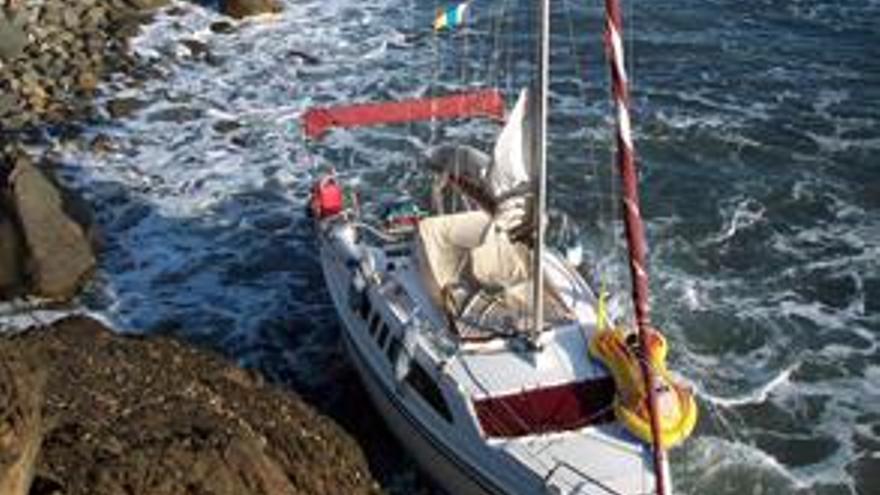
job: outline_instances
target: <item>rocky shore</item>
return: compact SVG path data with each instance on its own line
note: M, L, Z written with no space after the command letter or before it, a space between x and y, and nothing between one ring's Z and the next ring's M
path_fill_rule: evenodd
M72 119L83 119L92 115L91 98L102 79L110 72L123 72L135 78L150 77L149 67L141 66L128 50L128 41L142 23L149 21L155 8L168 5L170 0L81 0L74 2L59 0L2 0L0 10L0 133L31 130L48 125L64 125ZM280 11L279 0L220 0L220 10L235 18Z
M91 102L100 82L111 74L120 73L133 84L152 75L149 66L140 63L129 51L128 42L142 23L149 21L156 8L169 5L169 0L83 0L75 2L60 0L0 0L0 299L31 294L54 300L66 300L72 296L95 266L88 215L76 214L87 211L73 195L60 189L51 175L51 161L41 156L33 157L24 152L22 145L39 145L48 138L59 135L72 136L98 113ZM236 19L256 14L279 12L279 0L222 0L218 4L222 12ZM125 115L124 102L113 101L108 109L111 118Z
M36 328L14 335L6 334L0 320L0 495L207 494L379 494L359 446L340 427L316 413L294 393L264 383L260 377L208 352L165 337L125 337L89 319L71 318L47 327ZM154 74L128 50L128 41L159 7L182 9L165 0L0 0L0 301L33 296L52 301L70 301L101 263L90 207L54 179L51 143L77 134L95 119L124 117L124 108L108 108L106 114L92 107L100 82L117 73L134 86ZM234 18L280 10L278 0L224 0L209 3ZM233 33L233 23L221 23L216 30Z
M380 493L358 446L342 429L314 412L293 394L264 383L259 376L231 365L218 357L167 338L133 338L113 333L92 320L77 318L11 338L0 339L0 492L4 495L109 495L122 493L160 495L199 494L233 495L354 494Z

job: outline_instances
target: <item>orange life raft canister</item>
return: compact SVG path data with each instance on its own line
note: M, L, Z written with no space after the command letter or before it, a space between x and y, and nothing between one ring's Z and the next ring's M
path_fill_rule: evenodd
M343 208L343 198L342 189L336 181L334 176L328 175L315 182L312 192L311 205L312 212L315 218L320 219L339 214Z

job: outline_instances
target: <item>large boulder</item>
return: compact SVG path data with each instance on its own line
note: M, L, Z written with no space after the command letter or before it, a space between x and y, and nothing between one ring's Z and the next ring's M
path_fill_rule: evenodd
M23 232L29 256L28 272L32 290L35 294L52 299L66 299L72 296L94 267L96 261L89 242L82 228L66 214L63 197L55 185L21 153L15 160L14 168L9 177L13 207L18 216Z
M42 435L41 424L42 380L39 374L18 360L17 354L0 349L0 495L27 495L34 477L36 460L40 449Z
M0 299L13 295L21 292L23 281L22 277L23 255L21 247L21 237L12 219L0 204Z
M278 0L220 0L220 10L225 14L234 18L240 19L245 17L263 14L280 12L283 8Z
M22 355L47 367L43 416L54 419L46 426L34 486L42 489L38 492L71 495L115 495L124 493L158 495L201 494L226 495L372 495L380 492L355 441L343 430L310 408L292 392L266 383L256 374L239 368L217 356L166 338L132 338L112 333L93 320L74 318L14 339L0 339L0 350Z

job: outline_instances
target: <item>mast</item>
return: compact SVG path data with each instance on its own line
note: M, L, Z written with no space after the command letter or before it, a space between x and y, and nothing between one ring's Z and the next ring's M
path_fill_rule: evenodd
M616 112L617 164L621 175L622 185L625 228L632 282L632 293L642 355L640 360L642 374L645 379L653 442L653 455L657 495L667 495L671 493L668 462L661 438L656 395L656 377L650 366L647 353L652 351L648 345L648 335L652 330L650 320L649 294L644 227L640 212L638 182L629 114L629 91L624 59L624 51L622 37L623 24L619 0L605 0L606 16L605 42L612 79L612 91Z
M535 178L534 221L536 232L533 266L534 285L533 290L534 312L534 326L532 330L532 340L535 342L544 325L544 295L543 258L545 231L544 223L546 206L546 147L547 125L547 107L549 79L549 48L550 0L540 0L538 21L539 27L539 54L537 91L534 97L536 113L533 140L534 174Z

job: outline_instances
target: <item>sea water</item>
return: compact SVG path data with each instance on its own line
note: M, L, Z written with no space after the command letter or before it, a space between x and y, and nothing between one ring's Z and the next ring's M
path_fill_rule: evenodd
M654 321L670 336L672 367L697 389L702 419L691 441L672 452L677 492L689 494L880 494L880 166L880 3L874 0L656 0L625 3L625 35L644 217L647 225ZM134 97L147 103L134 116L90 127L87 136L109 135L114 149L97 154L66 147L61 176L94 204L103 238L102 265L78 309L105 318L121 331L170 334L216 349L294 389L356 434L388 492L400 494L432 490L385 431L375 413L362 410L364 395L338 344L339 326L322 278L305 205L311 180L332 165L370 208L406 193L418 196L427 186L418 158L430 145L457 141L489 149L498 127L491 123L422 124L334 133L318 144L304 141L297 120L309 106L433 95L483 84L499 86L511 100L529 79L535 47L527 1L474 2L464 29L443 35L429 32L437 1L287 1L282 15L243 21L231 36L210 31L219 14L184 2L184 16L161 13L132 46L158 76L134 87L120 80L102 86L101 100ZM613 153L612 112L602 45L601 2L553 1L553 63L549 191L558 248L582 253L582 272L616 291L623 311L628 288ZM182 40L205 42L211 56L193 53Z

